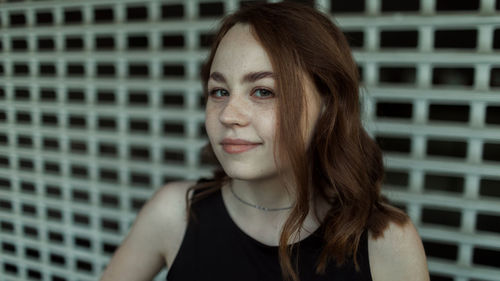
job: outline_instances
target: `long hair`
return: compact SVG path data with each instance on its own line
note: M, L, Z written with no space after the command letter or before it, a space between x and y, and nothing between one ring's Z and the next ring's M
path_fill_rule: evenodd
M390 221L403 225L408 219L404 213L387 204L380 191L384 172L381 151L362 126L360 116L358 71L347 42L342 32L327 16L308 6L287 2L247 6L223 19L216 35L208 58L202 67L201 76L205 97L211 67L218 45L231 27L238 23L249 24L253 34L268 54L276 77L277 105L277 128L275 140L278 155L291 164L296 188L296 202L284 225L279 244L280 264L284 278L288 280L300 280L296 271L297 261L292 265L292 246L287 245L293 233L298 233L309 211L310 182L314 188L313 195L320 196L330 204L330 208L323 220L325 246L322 251L317 262L316 272L320 274L325 272L328 263L332 260L339 266L352 257L355 264L358 245L363 232L369 230L375 238L379 237ZM301 119L304 114L305 97L303 93L304 73L311 80L322 98L325 107L317 123L308 149L304 139L297 136L297 124L302 124ZM189 211L192 204L220 188L230 179L218 164L213 180L195 185L191 189L207 189L191 199L186 196ZM206 146L206 153L214 158L211 146Z

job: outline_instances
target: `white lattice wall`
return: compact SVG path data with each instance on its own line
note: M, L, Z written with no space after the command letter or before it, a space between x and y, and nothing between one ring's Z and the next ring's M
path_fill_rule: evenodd
M206 142L198 70L207 53L208 43L220 16L240 6L238 1L85 0L81 1L0 1L0 280L95 280L128 229L140 207L155 190L170 180L208 175L210 170L199 156L200 149ZM432 280L500 280L500 1L390 0L322 1L315 3L325 12L332 13L349 38L362 74L366 126L384 149L387 167L386 194L409 213L418 227L426 248Z

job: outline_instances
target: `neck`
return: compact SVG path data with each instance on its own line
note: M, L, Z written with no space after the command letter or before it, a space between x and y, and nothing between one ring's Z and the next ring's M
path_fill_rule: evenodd
M262 179L257 181L253 180L252 181L237 179L233 179L222 188L223 197L225 200L226 207L229 211L230 215L238 221L243 221L247 224L252 225L254 229L252 231L263 233L270 233L279 234L292 209L288 209L277 211L264 211L247 205L239 201L230 191L230 185L232 184L234 192L242 199L249 203L268 208L281 208L293 205L295 201L296 186L288 182L289 191L286 189L283 181L274 177L273 179ZM322 201L310 200L309 211L307 217L302 226L306 233L312 233L320 224L329 207L328 203ZM314 208L319 208L319 217L315 216ZM311 192L312 194L312 186L310 185Z
M230 184L236 196L240 199L248 203L258 206L271 209L292 207L295 202L295 186L288 184L289 188L284 187L287 183L278 178L269 178L267 179L262 179L249 181L245 180L232 179Z

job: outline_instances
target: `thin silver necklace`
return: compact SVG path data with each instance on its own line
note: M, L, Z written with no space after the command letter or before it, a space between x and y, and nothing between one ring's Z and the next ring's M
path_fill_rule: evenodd
M232 184L229 185L230 189L235 198L244 204L257 209L270 212L271 211L279 211L291 209L293 206L277 208L269 208L261 206L247 202L241 198L235 193L233 189Z

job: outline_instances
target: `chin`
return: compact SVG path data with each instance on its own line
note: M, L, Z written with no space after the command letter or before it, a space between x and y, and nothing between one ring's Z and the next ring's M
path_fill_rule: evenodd
M270 179L277 176L278 174L274 166L273 167L269 167L258 165L239 165L236 163L225 163L221 162L221 166L225 172L230 178L239 180L250 181L263 180Z

